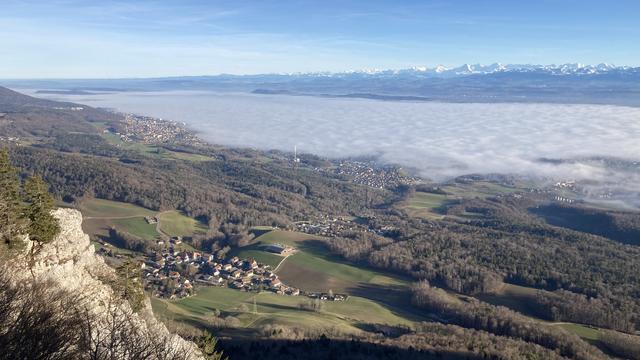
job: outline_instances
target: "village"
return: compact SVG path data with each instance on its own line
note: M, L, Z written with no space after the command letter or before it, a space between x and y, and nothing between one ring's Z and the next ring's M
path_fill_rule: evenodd
M326 237L339 237L349 233L364 232L373 233L381 236L385 236L389 233L394 231L396 229L388 225L380 228L374 228L368 225L355 221L348 217L334 217L326 215L320 218L309 221L300 221L295 224L295 230L304 233Z
M119 136L122 140L127 142L138 141L148 144L178 144L196 146L205 144L197 136L185 128L186 124L157 118L126 113L124 119L121 123L122 128L118 130L114 129L107 130Z
M268 291L280 295L296 296L303 295L321 300L342 301L346 299L346 295L341 294L304 292L297 288L284 284L269 265L259 263L254 259L241 259L235 256L225 260L215 259L214 255L198 252L178 251L172 246L181 240L176 238L171 240L171 247L152 253L141 266L143 283L146 290L156 297L172 299L186 298L195 294L195 286L222 286L247 292L257 292ZM285 257L295 252L294 248L276 244L265 247L265 251L281 255Z
M403 184L415 184L423 181L417 177L407 176L402 174L402 169L395 166L377 166L372 162L368 162L347 160L337 162L337 167L333 170L335 174L349 177L355 183L381 189L386 188L394 188Z

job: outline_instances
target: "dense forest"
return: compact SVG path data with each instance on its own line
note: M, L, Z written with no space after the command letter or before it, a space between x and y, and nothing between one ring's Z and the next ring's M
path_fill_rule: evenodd
M551 224L576 230L606 237L625 243L636 245L640 245L640 216L628 212L612 211L604 211L571 206L565 206L558 204L551 204L533 209L534 213L540 215Z
M422 281L414 286L412 300L415 305L437 313L452 323L468 328L483 330L496 335L514 338L537 344L543 347L558 351L561 356L577 359L593 359L604 358L604 354L584 342L578 337L560 329L537 324L532 320L506 308L491 305L472 299L465 301L457 301L451 298L444 290L429 286L427 282Z
M422 326L417 332L394 338L387 338L382 336L365 339L333 339L323 336L300 340L224 340L219 342L219 347L232 359L254 359L258 356L262 359L325 359L329 360L346 359L396 359L400 360L427 359L465 360L488 359L564 359L557 354L536 345L504 337L493 336L484 332L470 330L455 326L429 323Z
M494 291L504 282L552 291L552 296L542 292L538 300L545 312L541 315L549 320L574 321L630 332L636 331L640 324L640 284L637 275L640 271L640 248L593 235L549 225L532 215L527 210L531 203L519 199L496 198L487 200L473 199L452 206L449 212L470 211L483 214L481 219L453 221L408 220L391 212L375 220L380 223L402 224L411 230L388 243L347 237L334 238L327 241L328 248L353 261L360 261L378 267L403 273L464 294L472 295Z

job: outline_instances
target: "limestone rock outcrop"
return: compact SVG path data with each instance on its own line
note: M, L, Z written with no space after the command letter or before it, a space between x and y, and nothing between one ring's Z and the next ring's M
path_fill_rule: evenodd
M13 281L20 282L39 280L49 281L77 296L79 302L94 314L100 323L100 317L108 317L110 306L113 306L114 292L108 281L116 278L115 270L106 264L101 256L97 255L88 235L84 233L81 226L82 222L82 215L78 210L61 208L54 211L53 215L58 219L61 230L60 234L51 242L35 248L36 244L27 239L27 244L24 255L14 258L11 264ZM118 312L128 316L142 332L153 334L158 338L166 339L175 348L185 349L191 354L187 358L194 359L200 359L199 352L193 343L185 340L177 335L171 335L165 326L154 317L150 305L150 301L146 301L145 308L135 313L131 309L127 301L118 302Z

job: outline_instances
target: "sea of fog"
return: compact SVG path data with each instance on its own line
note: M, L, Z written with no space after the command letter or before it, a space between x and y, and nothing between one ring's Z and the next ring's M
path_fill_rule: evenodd
M85 95L36 94L32 89L31 95L81 103L97 107L105 107L184 122L209 142L233 146L292 151L295 145L301 151L331 157L375 155L382 161L417 169L426 177L438 180L469 173L500 173L530 175L561 180L592 180L599 185L599 191L623 187L634 194L640 193L640 177L637 170L612 169L597 162L552 163L540 162L539 158L568 159L602 156L636 160L640 158L640 108L597 105L436 103L432 102L403 102L315 97L229 93L193 92L188 91L143 93L132 92Z

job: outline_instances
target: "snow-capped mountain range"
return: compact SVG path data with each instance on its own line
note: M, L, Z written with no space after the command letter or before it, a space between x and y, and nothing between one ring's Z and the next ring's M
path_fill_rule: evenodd
M546 65L505 65L497 63L489 65L467 64L456 67L437 66L429 67L415 67L397 70L365 70L338 72L280 73L245 75L226 74L207 76L192 76L140 79L12 80L1 80L0 85L22 89L51 89L72 91L166 91L185 90L246 92L262 95L293 95L362 98L381 100L436 101L451 102L527 102L608 104L640 107L640 67L618 66L607 64L590 65L578 64Z
M618 66L606 63L602 63L597 65L590 65L578 63L572 63L556 65L508 64L495 63L490 65L472 64L466 64L456 67L448 67L443 65L439 65L434 67L418 66L405 69L387 69L383 70L379 69L368 69L339 72L288 73L282 75L299 76L338 77L345 77L354 75L369 76L399 76L404 75L422 77L454 77L478 74L513 73L534 73L554 75L591 75L617 73L640 73L640 68L636 68L627 66Z

